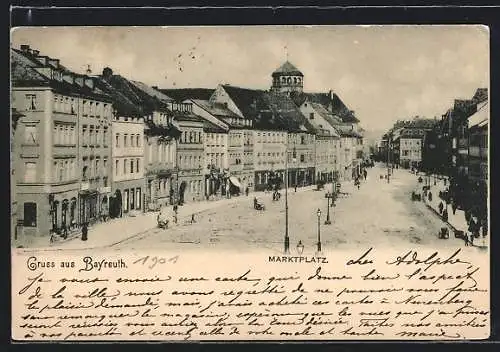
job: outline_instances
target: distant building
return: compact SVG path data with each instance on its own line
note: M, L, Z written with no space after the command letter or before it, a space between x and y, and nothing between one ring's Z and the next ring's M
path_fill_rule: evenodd
M302 72L299 70L292 64L288 61L287 61L272 73L272 81L271 92L289 94L292 92L303 92L303 80L304 76Z

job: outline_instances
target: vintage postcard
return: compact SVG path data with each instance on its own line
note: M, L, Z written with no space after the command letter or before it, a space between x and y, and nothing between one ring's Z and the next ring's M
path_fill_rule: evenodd
M486 339L490 334L489 199L489 29L484 26L371 26L71 27L22 27L11 30L11 160L12 340L19 342L52 341L346 340L453 340Z

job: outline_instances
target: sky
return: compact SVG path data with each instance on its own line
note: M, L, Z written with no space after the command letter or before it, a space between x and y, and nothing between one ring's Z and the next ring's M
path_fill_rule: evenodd
M84 73L89 64L93 74L101 74L103 67L110 67L116 74L162 88L190 88L197 87L214 88L221 83L256 89L270 89L271 73L288 59L304 74L304 92L323 92L334 91L356 115L366 130L377 131L388 130L397 119L407 119L417 115L430 118L443 115L456 99L471 98L478 87L489 87L489 32L485 26L456 26L256 26L234 27L27 27L14 29L11 33L11 45L16 48L26 43L44 55L60 59L63 65L76 72Z

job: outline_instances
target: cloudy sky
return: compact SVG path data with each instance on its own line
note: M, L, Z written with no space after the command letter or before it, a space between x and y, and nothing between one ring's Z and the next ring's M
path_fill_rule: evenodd
M485 26L341 26L277 27L253 26L245 27L85 27L20 28L12 31L11 40L14 47L26 44L46 55L60 59L62 64L77 72L84 72L89 64L93 74L99 74L106 65L125 77L163 88L210 87L223 83L252 88L269 89L271 82L271 73L288 58L304 73L305 91L314 92L334 90L359 119L367 130L383 130L389 128L395 120L417 115L431 117L443 114L456 98L470 98L477 87L489 87L489 35Z

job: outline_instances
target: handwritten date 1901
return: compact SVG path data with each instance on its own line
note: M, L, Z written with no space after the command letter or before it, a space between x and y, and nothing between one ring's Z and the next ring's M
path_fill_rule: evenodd
M150 269L154 268L157 264L163 265L161 264L171 263L175 264L179 258L179 256L175 256L170 258L167 258L155 256L151 256L147 255L147 256L142 257L134 261L133 264L140 264Z

